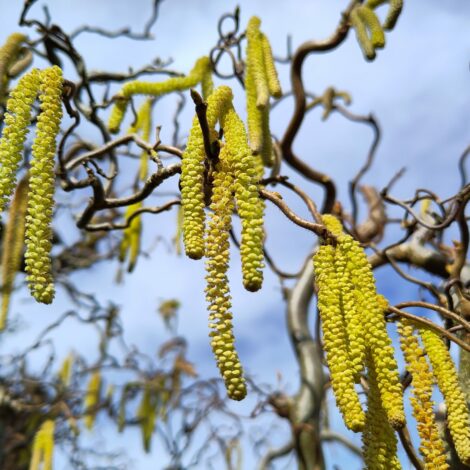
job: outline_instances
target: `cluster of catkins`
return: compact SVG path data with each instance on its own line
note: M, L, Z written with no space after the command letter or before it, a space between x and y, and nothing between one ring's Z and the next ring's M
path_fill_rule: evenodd
M434 404L431 399L433 384L437 383L446 403L447 413L447 423L457 455L464 464L470 465L470 415L465 394L461 387L456 369L447 346L437 333L426 327L413 325L410 321L402 320L399 325L399 331L401 338L401 347L404 354L408 370L412 376L413 395L411 401L414 416L417 422L417 427L421 442L420 450L427 468L450 469L446 462L445 449L435 420ZM421 338L422 346L415 334L417 330Z
M322 323L324 346L333 392L339 409L348 428L356 432L362 431L364 459L368 469L397 469L402 468L396 455L397 443L395 432L405 425L403 394L391 340L387 334L384 314L387 308L387 301L377 293L371 267L362 248L351 236L343 233L341 223L333 215L323 215L323 221L328 229L336 238L336 242L328 241L321 245L314 256L314 262L318 292L318 306ZM411 401L421 441L420 451L427 469L447 469L444 445L437 429L431 396L435 379L446 401L448 416L448 426L459 457L465 463L470 462L470 418L464 394L459 385L456 371L449 352L441 338L432 330L419 327L423 348L414 334L415 328L411 322L403 321L399 324L401 344L408 370L412 376L413 394ZM367 373L367 409L364 413L356 387ZM425 355L429 358L432 368L432 372Z
M183 214L183 238L186 254L196 260L206 255L207 279L206 297L209 305L212 348L231 399L240 400L247 394L241 366L234 344L230 296L227 273L229 261L229 236L232 214L236 207L242 223L241 254L244 287L251 291L257 291L262 285L263 251L263 216L264 204L258 193L258 183L262 175L263 167L260 157L253 154L248 145L245 127L232 105L232 90L226 86L220 86L208 97L207 120L212 137L217 138L215 127L218 121L224 133L224 141L220 143L220 152L211 172L212 181L211 216L207 229L205 223L204 185L207 178L205 167L206 158L202 133L198 118L195 116L182 163L181 189Z
M18 217L24 217L26 251L25 256L28 285L33 296L37 301L47 304L53 302L54 290L50 253L52 236L51 224L54 199L54 160L56 149L56 140L62 116L62 105L61 101L63 81L62 72L59 67L53 66L42 71L35 69L24 75L10 94L6 107L5 124L0 140L0 213L4 210L16 186L16 177L22 158L25 141L31 121L32 107L38 95L40 103L40 112L37 117L36 135L33 143L28 182L20 185L17 196L21 201L13 203L10 212L10 219L18 221ZM3 264L4 287L11 289L14 273L18 268L21 257L21 250L18 246L18 239L12 236L12 245L3 252L12 251L9 256L4 257ZM21 214L27 197L26 215ZM27 184L28 188L26 197L23 184ZM19 220L19 228L23 222Z
M403 4L403 0L368 0L363 4L359 4L353 9L350 15L351 24L355 30L358 42L366 59L371 60L375 59L376 55L376 49L382 49L385 45L385 35L384 31L389 31L393 29L402 10ZM389 10L387 15L383 24L381 24L379 19L374 11L377 7L388 2L389 4Z

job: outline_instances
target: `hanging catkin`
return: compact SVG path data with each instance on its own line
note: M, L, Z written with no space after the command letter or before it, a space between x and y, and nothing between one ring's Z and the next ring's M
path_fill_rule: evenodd
M417 430L421 440L419 450L423 457L426 470L439 469L445 470L449 468L446 462L446 456L444 444L439 435L439 431L435 419L434 404L431 398L433 390L433 377L423 349L414 333L414 328L412 324L405 320L401 320L398 325L398 329L400 336L400 341L406 364L406 367L412 377L412 390L413 394L410 399L413 410L413 414L417 423Z
M52 262L50 256L52 245L52 230L51 225L54 201L55 181L54 167L56 148L56 140L62 116L62 105L61 100L63 79L61 70L57 65L41 71L41 79L39 99L41 111L37 119L37 130L32 149L33 157L31 161L28 200L28 214L26 218L26 248L25 259L28 284L32 295L39 302L48 304L52 302L54 295L54 287L52 273Z
M24 177L18 185L10 207L8 220L6 224L3 243L2 258L2 301L0 319L0 331L4 329L6 323L10 301L11 294L13 289L15 277L21 266L24 245L25 225L26 213L28 197L28 178Z

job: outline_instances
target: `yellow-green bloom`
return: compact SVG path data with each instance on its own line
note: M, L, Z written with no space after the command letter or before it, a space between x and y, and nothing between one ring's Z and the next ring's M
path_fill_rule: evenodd
M151 383L145 383L140 404L137 413L137 417L140 421L141 432L143 441L143 445L145 452L150 452L151 439L155 426L157 414L158 396L155 392L154 387Z
M39 470L40 468L43 470L52 470L54 445L54 434L55 422L49 419L42 423L34 438L29 470Z
M91 430L93 427L97 411L96 407L99 403L100 399L102 384L100 371L96 370L92 375L88 383L84 401L84 423L87 429Z
M33 70L21 78L15 88L10 94L7 104L4 122L5 126L0 139L0 213L3 212L16 184L16 174L23 155L24 144L31 120L31 109L39 90L40 82L40 71L34 68Z
M129 100L132 96L141 94L154 96L158 96L172 92L185 90L196 86L198 83L203 82L203 90L205 94L210 93L211 86L209 76L211 66L209 58L204 56L197 60L193 68L187 76L170 78L162 82L148 82L136 80L126 83L121 89L115 97L115 103L111 113L108 125L110 132L114 133L118 132L126 111Z
M221 120L225 138L227 150L231 163L234 180L234 187L237 209L242 225L242 236L240 250L242 262L243 282L246 289L250 291L256 291L260 289L263 279L264 256L263 247L264 236L263 221L264 203L258 193L258 182L260 178L259 170L260 166L255 161L260 158L251 154L248 144L244 125L232 106L228 110Z
M427 354L433 367L433 372L440 390L444 397L447 409L447 422L457 454L462 462L467 465L470 465L470 416L468 407L465 396L460 386L456 369L447 347L438 334L431 330L421 326L419 329L425 348Z
M264 165L271 166L273 162L272 147L272 142L269 125L269 96L280 97L282 93L275 66L270 45L268 39L260 30L261 19L254 16L249 21L246 32L247 38L245 83L247 106L247 117L250 147L255 154L261 155Z
M235 400L242 400L246 395L246 387L241 364L236 350L232 324L231 303L227 273L229 261L229 233L234 206L233 199L233 178L229 169L226 146L221 149L218 163L214 175L211 208L212 212L207 235L207 260L206 264L207 276L206 298L209 304L209 325L211 329L211 345L229 397Z
M375 49L379 48L383 48L385 45L385 35L379 20L374 11L366 6L357 7L359 17L370 32L370 38L372 45Z
M366 422L362 437L364 462L366 470L400 470L401 466L397 456L397 441L395 433L387 419L387 415L384 409L378 384L378 379L374 364L369 358L367 362L368 370L368 385ZM439 467L432 467L436 469Z
M13 287L16 274L20 269L21 265L24 243L25 223L28 195L28 180L26 176L19 183L10 207L8 220L6 224L3 242L2 265L2 302L0 318L0 331L4 329L9 307L11 294Z
M376 373L383 406L391 425L395 428L403 427L405 421L402 392L398 371L391 340L387 333L384 313L387 303L385 299L377 295L373 273L364 251L356 240L342 232L342 225L333 215L323 215L322 219L326 226L337 238L337 247L329 246L329 262L332 266L326 267L327 262L323 260L323 268L329 273L328 284L321 280L321 270L318 296L320 313L332 308L331 312L335 312L335 327L346 339L341 341L342 353L348 361L348 371L353 377L353 382L358 380L364 367L365 357L368 351ZM316 256L314 260L316 272L318 270Z
M318 307L320 314L323 333L324 348L331 379L332 388L336 399L336 403L348 428L356 432L361 431L365 424L365 415L360 402L358 394L355 388L355 372L352 366L348 350L348 339L341 302L341 294L338 276L335 269L335 248L330 245L322 245L318 249L313 259L315 270L315 279L318 290Z
M398 326L400 337L401 346L406 362L406 367L412 377L413 396L410 399L413 409L413 415L417 422L417 429L421 440L421 444L419 449L424 458L424 462L426 470L440 469L444 470L450 468L446 462L446 455L444 445L439 435L439 431L435 421L434 404L431 398L433 389L433 377L423 350L414 334L414 329L411 323L404 321L400 322Z
M51 225L54 200L55 180L54 167L56 148L56 137L58 133L62 116L62 105L61 100L63 79L61 68L54 66L42 71L39 98L41 102L41 111L37 119L37 130L32 149L33 156L30 169L28 212L26 219L26 251L25 255L27 278L30 290L34 298L39 302L48 304L52 302L54 295L54 289L50 253L52 246L52 232Z
M204 177L205 167L204 163L206 158L202 133L197 115L195 115L182 160L182 170L180 183L181 187L181 201L183 213L183 240L187 256L194 259L200 259L204 254L204 241L205 219L204 209L205 205L204 196ZM233 96L229 87L220 87L211 94L208 100L207 117L208 126L212 136L216 139L215 128L216 122L225 111Z
M21 51L23 43L26 41L27 37L21 33L12 33L7 39L4 45L0 49L0 101L2 100L7 89L10 69L18 58Z
M140 250L140 245L142 229L142 224L140 215L136 215L131 221L128 227L124 229L123 236L120 246L119 261L123 263L129 254L129 259L128 272L132 272L135 267ZM125 215L127 221L135 212L143 207L143 202L141 201L127 207Z
M389 1L389 10L387 14L386 18L383 24L384 30L389 30L393 29L398 19L403 7L403 0L367 0L364 6L374 9L379 6Z

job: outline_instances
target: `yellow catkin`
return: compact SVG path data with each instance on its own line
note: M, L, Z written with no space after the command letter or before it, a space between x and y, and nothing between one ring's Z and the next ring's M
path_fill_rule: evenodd
M53 420L46 420L37 431L33 442L32 455L30 462L29 470L52 470L53 466L54 436L55 424Z
M19 183L14 196L9 212L9 217L6 225L3 243L2 264L2 301L0 319L0 331L5 328L9 308L10 300L16 274L20 270L24 244L25 221L28 197L28 180L26 176Z
M141 433L142 435L144 451L149 453L151 444L151 439L155 426L157 414L157 406L158 400L151 384L146 384L142 396L137 413L137 417L140 421Z
M0 140L0 214L4 209L16 185L16 175L23 153L24 144L31 120L31 109L39 90L40 82L40 71L34 68L33 70L21 78L15 88L10 94L7 104L3 131Z
M231 225L231 218L234 206L232 193L233 189L233 179L227 166L227 160L226 145L220 152L220 159L214 174L211 208L213 212L209 224L207 238L207 260L206 264L207 276L206 299L209 304L209 325L211 329L211 346L216 359L217 365L224 380L228 395L231 399L242 400L246 395L246 387L241 364L236 350L232 324L231 303L227 273L229 261L229 232Z
M272 142L269 125L269 96L280 97L282 93L276 71L269 42L267 38L259 29L261 21L258 17L252 17L249 22L247 28L246 68L245 81L248 131L250 147L253 153L261 155L264 165L272 167L273 159Z
M403 6L403 0L389 0L389 8L387 15L383 24L384 30L389 30L393 29L401 13ZM367 0L365 6L373 9L387 2L388 0Z
M315 268L315 279L318 290L318 307L321 319L324 345L328 367L330 371L331 382L337 405L348 428L356 432L361 431L365 424L365 415L360 402L358 394L355 388L355 376L348 352L348 338L343 317L338 278L335 268L335 248L330 245L322 245L318 249L313 259Z
M436 379L438 386L444 397L447 409L447 422L457 454L462 462L467 465L470 465L470 415L465 396L460 386L456 369L449 352L444 342L435 332L420 326L419 330L428 356L432 365L434 375Z
M398 325L398 329L400 336L401 348L403 352L408 372L412 375L412 387L413 395L410 399L413 410L413 415L417 422L417 428L421 441L419 450L423 457L426 470L445 470L449 468L446 462L446 455L444 444L439 435L439 431L435 421L434 404L431 398L433 389L433 377L423 350L414 334L414 329L411 323L402 320Z
M70 384L72 369L74 360L74 356L73 353L69 353L63 362L58 373L58 377L61 383L65 386L69 386Z
M270 95L276 98L280 98L282 95L282 91L278 76L277 71L275 67L272 51L269 41L265 34L261 33L260 37L263 54L267 83Z
M138 215L133 218L129 224L129 226L124 229L123 236L120 246L119 259L121 263L125 262L129 255L128 272L132 272L135 267L140 251L140 244L142 229L141 217ZM143 202L140 201L127 207L125 215L126 220L130 218L135 212L143 207Z
M181 188L181 201L183 213L183 239L186 255L193 259L200 259L204 254L204 240L205 220L204 209L205 205L204 192L205 152L202 132L197 115L195 115L182 160L182 170L180 182ZM219 117L223 114L223 110L230 103L233 96L229 87L220 87L212 93L208 101L207 118L209 128L212 132Z
M368 371L368 385L366 422L362 437L364 462L366 470L398 470L402 468L397 457L397 440L394 432L387 419L378 385L376 372L373 363L370 359L367 361Z
M111 113L108 125L110 132L114 133L118 132L126 111L129 100L133 95L145 95L158 96L172 92L185 90L194 87L204 79L205 92L209 92L208 71L211 67L209 58L204 56L197 60L193 68L187 76L181 77L173 77L161 82L146 82L137 80L126 83L121 89L115 97L115 103Z
M84 423L87 429L91 430L93 427L97 411L96 408L99 403L100 399L101 389L101 375L99 371L95 371L92 375L88 383L84 401Z
M339 309L344 308L343 301L354 303L356 310L344 313L345 328L348 335L348 358L357 380L364 358L364 349L368 350L373 360L383 405L390 423L393 427L398 429L404 425L405 421L402 390L392 342L387 333L384 311L387 305L386 299L377 295L373 273L365 253L357 241L350 236L342 233L341 223L332 215L324 215L322 218L328 229L337 237L338 249L333 251L333 261L340 270L342 277L341 281L336 281L338 299L333 301L339 304ZM346 282L354 292L345 291L343 296L340 288ZM335 272L335 278L339 278L339 273ZM338 268L331 266L333 271ZM359 311L360 317L356 316ZM344 276L347 272L348 278Z
M372 44L374 48L383 48L385 45L385 36L384 31L381 25L379 20L374 11L366 6L361 6L363 7L358 7L358 13L360 18L366 26L370 33L370 39Z
M356 34L357 40L365 58L370 61L376 58L375 49L370 38L368 34L367 28L359 13L359 8L357 7L352 10L350 16L350 20L351 24L354 29Z
M8 86L10 68L16 61L22 49L23 44L27 38L23 33L12 33L7 39L4 45L0 49L0 102L3 98Z
M245 288L250 291L256 291L260 289L262 284L264 263L263 242L264 237L263 222L264 203L258 194L259 166L256 165L256 161L259 157L252 155L248 146L245 128L243 123L231 105L221 122L223 128L228 153L232 163L236 204L238 213L241 219L242 227L242 235L240 250L242 263L243 283Z
M261 109L267 106L269 102L269 92L268 81L266 75L266 70L263 46L262 35L260 28L261 21L258 17L254 16L249 19L246 32L247 40L247 74L251 74L253 78L256 91L256 104L259 109Z
M48 304L52 302L54 295L54 287L52 273L52 264L50 253L52 246L52 231L51 224L54 201L55 181L54 168L55 164L56 142L62 116L62 105L61 100L63 80L61 68L54 66L41 72L41 81L39 97L41 111L37 119L37 127L36 136L32 148L32 157L30 170L28 204L28 214L26 218L26 248L25 259L28 284L32 295L39 302Z

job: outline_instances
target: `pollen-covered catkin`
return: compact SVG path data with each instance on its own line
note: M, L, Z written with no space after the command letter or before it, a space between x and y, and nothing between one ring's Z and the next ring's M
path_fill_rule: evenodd
M54 201L55 179L54 168L56 148L56 141L62 116L62 105L61 100L63 80L61 68L54 66L41 72L41 81L39 98L41 103L40 107L41 111L37 119L37 125L36 136L32 148L32 157L30 170L28 204L28 214L26 218L26 248L25 259L28 284L32 295L39 302L48 304L52 302L54 295L54 287L52 273L52 262L50 256L52 245L52 231L51 224Z
M272 167L273 159L272 142L269 125L269 96L280 97L282 93L276 71L270 45L268 39L259 29L261 21L258 17L252 17L249 22L247 28L246 68L245 81L248 131L249 135L249 144L253 153L261 155L264 165Z
M425 469L430 470L436 469L443 470L450 468L446 462L446 455L444 444L439 435L439 431L435 421L434 404L431 398L433 389L433 377L428 363L423 350L414 334L414 329L411 323L405 320L401 320L398 325L398 331L400 335L400 341L406 364L406 368L412 377L412 389L413 395L410 399L417 424L417 429L421 440L419 449L424 459Z
M138 410L137 411L137 417L140 421L140 423L144 452L150 452L151 440L155 426L157 414L157 408L158 400L151 384L145 384Z
M341 294L337 274L335 270L335 247L326 244L320 246L313 258L315 269L315 280L318 290L318 307L320 314L323 333L324 348L326 353L326 358L331 378L331 382L337 405L348 428L356 432L361 431L365 424L365 415L360 402L358 394L355 388L355 374L349 356L347 344L348 340L343 315L341 301Z
M29 470L39 470L40 468L43 470L52 470L53 463L54 441L55 422L49 419L43 422L43 423L36 433L34 438Z
M233 178L227 166L226 145L221 150L213 181L213 189L211 206L212 212L207 235L207 260L206 264L207 276L206 299L209 304L209 325L211 329L211 345L219 369L224 380L228 396L235 400L242 400L246 395L246 387L241 364L236 350L232 324L231 303L227 273L229 261L229 233L234 206L233 199Z
M355 7L350 14L350 20L351 24L354 29L356 34L357 40L365 58L370 61L376 58L375 49L369 36L366 25L361 17L359 13L359 7Z
M385 30L389 30L393 29L399 17L403 7L403 0L367 0L364 6L374 9L379 6L389 1L389 10L385 19L383 26Z
M264 201L259 197L258 188L258 182L261 176L259 172L260 165L256 165L257 156L252 155L248 146L245 128L243 123L231 105L221 120L226 142L227 152L230 158L234 179L234 187L237 209L242 225L242 235L240 249L242 263L243 283L245 288L250 291L258 291L262 286L264 262L263 243L264 236L263 223Z
M357 8L358 14L360 18L366 26L370 33L370 39L374 48L383 48L385 45L385 36L384 31L381 25L379 20L374 11L366 6L362 6Z
M23 44L27 39L25 35L21 33L12 33L7 39L4 45L0 49L0 101L2 100L8 87L9 75L9 69L17 59Z
M405 422L402 389L391 340L388 335L384 315L384 308L387 304L385 299L377 295L373 273L364 251L356 240L349 235L343 234L340 222L333 215L323 215L322 219L326 226L337 238L337 249L332 248L332 265L330 269L334 271L335 287L338 291L336 298L331 295L331 301L338 303L343 316L345 334L348 340L344 345L350 365L356 380L363 367L365 354L368 350L373 360L383 405L390 423L396 429L402 427ZM319 303L322 295L327 296L328 292L321 293L321 288L325 289L326 285L319 284ZM345 302L355 305L355 310L345 311ZM344 283L348 283L348 287L345 291ZM343 279L338 279L341 274ZM352 293L348 290L352 288Z
M395 433L387 419L377 381L377 376L374 365L369 356L367 361L368 373L368 384L366 422L362 437L364 462L366 470L400 470L401 466L397 456L397 441ZM432 467L437 469L439 467Z
M6 225L3 243L2 264L2 301L0 317L0 331L4 329L6 322L10 301L11 294L16 274L19 270L21 265L24 243L25 224L28 196L28 180L25 176L18 185L9 211L9 217Z
M278 76L275 66L271 47L268 39L264 33L260 33L260 37L263 54L267 83L270 95L275 98L279 98L282 96L282 92L281 87Z
M448 426L457 454L462 462L467 465L470 465L470 415L465 396L460 386L456 369L450 354L445 344L439 336L433 331L424 327L420 327L419 330L428 356L432 365L434 375L438 386L444 397L447 409L447 420Z
M371 267L363 250L357 242L352 244L349 256L351 264L351 280L356 287L355 291L357 307L362 313L366 327L364 328L365 340L372 357L377 375L378 386L381 394L382 404L386 412L390 424L396 429L403 427L405 422L402 387L400 381L398 369L391 340L387 332L384 311L385 298L380 299L376 292L374 278Z
M101 375L99 370L92 373L92 375L88 383L84 401L84 411L85 415L84 420L85 427L90 430L93 428L94 423L97 411L96 408L99 403L100 399L102 385L101 382Z
M123 236L120 246L119 261L123 263L129 255L128 272L132 272L135 267L140 250L140 244L142 229L142 224L140 215L137 215L130 220L129 226L124 229ZM140 201L127 207L125 215L127 221L134 213L143 207L142 201Z
M181 202L183 213L183 239L186 255L193 259L200 259L204 254L204 241L205 219L204 209L205 205L204 196L205 149L201 127L197 116L195 116L189 135L186 148L182 158L182 170L180 182L181 188ZM210 132L215 133L214 128L219 116L223 114L225 109L230 103L233 96L230 87L218 87L209 97L206 116Z
M154 96L158 96L176 91L180 91L188 89L195 86L199 83L204 80L205 93L209 92L210 85L208 77L208 72L211 68L210 59L204 56L198 59L193 68L187 76L179 77L173 77L161 82L146 82L137 80L126 83L121 89L115 97L115 103L111 113L108 125L110 132L114 133L118 132L126 111L129 100L133 95L141 94Z
M6 110L7 110L4 121L5 126L0 139L0 213L3 212L16 184L16 175L23 152L24 144L31 120L31 109L39 90L40 82L40 71L34 68L33 70L21 78L15 88L11 93L7 103Z

